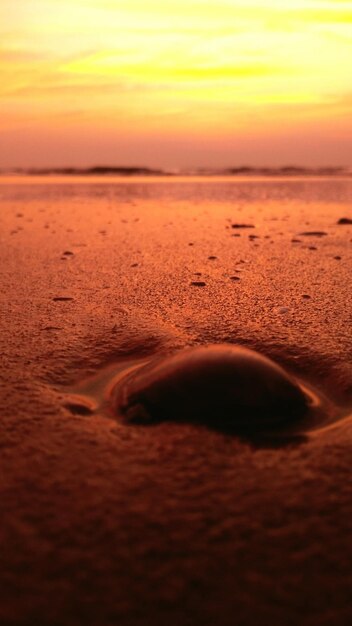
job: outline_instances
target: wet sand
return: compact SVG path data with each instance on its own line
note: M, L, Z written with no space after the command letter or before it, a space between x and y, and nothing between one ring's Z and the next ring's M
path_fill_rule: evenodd
M35 181L0 181L1 351L1 475L1 546L0 623L4 626L146 626L314 625L339 626L351 624L352 550L351 542L352 374L351 331L352 181L333 179L207 181L203 180ZM330 418L314 425L303 424L298 437L284 437L274 441L257 441L209 428L208 424L168 421L149 426L126 424L112 409L111 390L117 377L134 364L192 346L210 343L240 344L269 357L318 394L331 409Z

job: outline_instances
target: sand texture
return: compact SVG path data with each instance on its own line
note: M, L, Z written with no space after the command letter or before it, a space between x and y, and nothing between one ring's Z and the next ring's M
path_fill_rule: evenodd
M338 220L352 217L352 182L345 180L186 181L48 182L0 184L1 349L0 434L1 461L0 566L0 626L346 626L352 623L351 469L352 449L352 291L352 225ZM214 430L201 424L167 422L149 426L125 424L112 413L107 389L120 366L187 347L209 343L238 343L265 354L326 396L337 417L330 427L302 430L300 438L260 443Z

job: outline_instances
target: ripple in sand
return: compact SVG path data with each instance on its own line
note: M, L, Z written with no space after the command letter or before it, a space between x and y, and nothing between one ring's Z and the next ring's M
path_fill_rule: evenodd
M150 423L167 420L207 423L215 427L225 426L240 431L256 432L272 430L299 420L307 413L310 400L297 382L282 368L271 360L251 350L233 345L212 345L184 350L168 357L156 359L130 373L116 385L113 395L113 403L116 413L130 423Z
M292 376L276 363L252 350L230 344L218 344L182 350L168 357L144 358L142 354L120 359L64 391L64 407L76 416L104 416L110 419L120 419L122 425L136 424L145 425L167 421L204 425L220 432L249 439L254 443L263 441L275 444L306 440L308 435L316 435L351 420L351 408L335 406L329 399L302 380Z

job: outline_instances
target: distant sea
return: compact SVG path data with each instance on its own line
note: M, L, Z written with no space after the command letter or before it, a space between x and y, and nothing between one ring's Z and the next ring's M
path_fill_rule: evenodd
M164 176L168 177L179 176L238 176L240 177L245 176L253 177L261 176L278 177L325 176L352 176L352 168L342 166L310 168L290 165L281 167L252 167L248 166L217 168L194 168L176 169L170 170L136 166L96 166L85 168L70 167L48 168L9 168L0 170L0 175L47 176L152 176Z

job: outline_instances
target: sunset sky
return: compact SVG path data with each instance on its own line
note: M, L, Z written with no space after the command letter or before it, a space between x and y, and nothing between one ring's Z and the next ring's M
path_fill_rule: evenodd
M305 165L352 164L352 1L341 0L1 0L0 11L0 167L17 166L85 165L102 164L180 167L197 166L301 164Z

